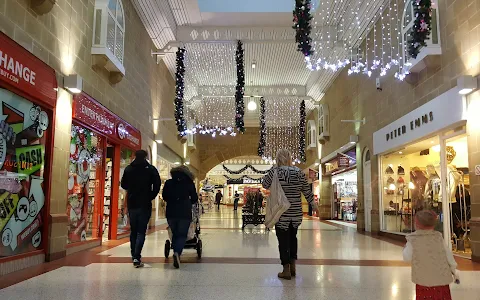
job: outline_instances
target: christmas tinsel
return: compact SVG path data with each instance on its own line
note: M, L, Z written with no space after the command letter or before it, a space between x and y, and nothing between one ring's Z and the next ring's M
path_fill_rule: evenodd
M312 48L312 40L310 36L312 28L311 23L313 18L310 12L311 10L311 0L295 0L295 8L293 12L293 20L294 24L292 28L294 29L296 33L295 37L297 45L297 50L303 53L304 57L311 57L314 52Z
M236 110L235 119L236 127L239 132L243 133L245 132L244 121L244 116L245 110L244 101L243 96L244 98L245 77L244 66L244 54L243 45L240 39L237 44L236 57L237 76L237 80L235 96L235 102Z
M429 0L413 0L414 14L414 24L413 29L409 36L408 41L408 52L409 56L415 59L418 55L420 51L421 47L426 47L427 45L426 41L428 40L431 32L431 22L432 2Z
M262 159L265 155L266 137L266 131L265 110L265 101L263 97L260 100L260 136L258 150L258 156L262 157Z
M232 178L226 175L222 175L228 180L232 180L245 179L245 178L253 181L258 181L262 179L260 178L253 178L247 175L244 175L238 178Z
M240 169L235 171L227 168L225 165L222 165L223 169L230 174L232 174L237 175L242 173L248 169L250 169L254 172L260 174L267 174L270 170L271 169L265 170L259 170L250 164L248 164L246 165Z
M305 151L306 147L306 113L305 100L302 100L300 107L300 113L299 134L299 153L300 159L302 162L306 162L306 155Z
M175 119L178 131L180 136L185 136L186 134L187 127L184 115L184 102L183 104L184 96L184 82L185 66L184 62L186 49L182 48L179 48L176 54L176 75L175 73L176 84L175 107Z

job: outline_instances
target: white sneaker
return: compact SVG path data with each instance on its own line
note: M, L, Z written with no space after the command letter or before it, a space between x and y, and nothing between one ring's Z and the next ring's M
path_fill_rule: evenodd
M178 254L179 253L174 253L173 258L174 262L173 263L174 267L178 269L179 267L180 269L180 258Z

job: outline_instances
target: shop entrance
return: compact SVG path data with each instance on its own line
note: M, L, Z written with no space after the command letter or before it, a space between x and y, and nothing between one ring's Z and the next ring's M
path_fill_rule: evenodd
M356 222L357 196L357 170L356 169L348 171L336 175L332 175L332 182L333 188L332 187L333 196L332 202L333 215L332 213L333 219L354 222Z

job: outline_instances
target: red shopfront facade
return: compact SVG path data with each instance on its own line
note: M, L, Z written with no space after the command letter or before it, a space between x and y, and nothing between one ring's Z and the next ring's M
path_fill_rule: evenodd
M0 192L0 265L5 262L31 256L44 254L48 244L49 222L53 219L50 215L50 181L52 169L54 122L55 109L57 98L57 84L55 71L0 31ZM8 272L13 270L4 270Z
M135 150L141 149L141 132L99 103L87 94L83 93L74 96L73 109L73 119L70 149L70 162L68 184L67 211L68 220L68 239L69 247L76 246L80 243L110 239L114 240L123 237L129 233L128 215L125 191L121 190L120 183L124 168L133 160Z

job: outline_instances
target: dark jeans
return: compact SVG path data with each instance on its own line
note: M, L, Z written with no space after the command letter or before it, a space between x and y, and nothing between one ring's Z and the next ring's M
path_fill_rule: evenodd
M182 254L185 244L187 240L188 231L192 220L184 219L170 218L167 219L170 229L172 233L172 246L174 253L178 253L178 256Z
M292 260L297 260L297 250L298 246L297 241L297 237L296 237L298 229L293 227L291 222L287 230L276 227L276 233L279 245L279 249L281 262L282 265L290 264Z
M217 202L216 203L218 211L220 208L220 202L219 201Z
M149 221L151 216L151 209L138 208L129 210L130 224L131 228L130 239L130 243L132 259L141 259L141 254L144 244Z
M234 200L234 210L237 210L238 208L238 204L239 200Z

